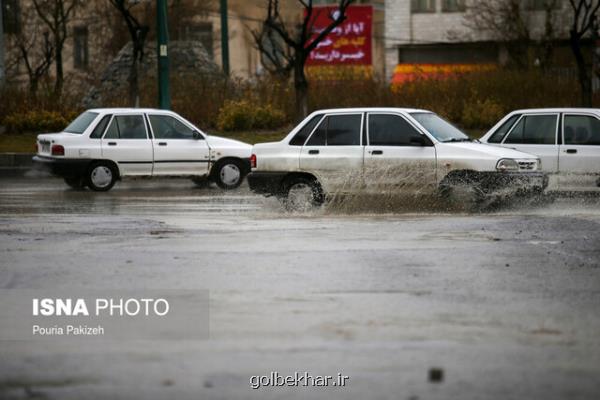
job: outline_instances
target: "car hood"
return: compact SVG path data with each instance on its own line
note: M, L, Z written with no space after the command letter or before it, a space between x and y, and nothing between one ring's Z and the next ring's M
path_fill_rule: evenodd
M241 141L236 140L217 136L207 135L206 139L208 143L211 147L232 147L252 149L251 145Z
M440 143L436 145L437 151L448 152L453 152L460 153L471 156L475 156L479 155L483 158L496 158L529 159L527 158L537 159L537 156L507 148L494 146L482 143L474 142L457 142L453 143Z

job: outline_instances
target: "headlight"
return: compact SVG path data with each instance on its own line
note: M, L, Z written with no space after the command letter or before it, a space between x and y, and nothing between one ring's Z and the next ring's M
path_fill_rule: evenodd
M503 159L499 160L496 166L497 170L502 172L509 171L519 171L519 165L517 161L513 159Z

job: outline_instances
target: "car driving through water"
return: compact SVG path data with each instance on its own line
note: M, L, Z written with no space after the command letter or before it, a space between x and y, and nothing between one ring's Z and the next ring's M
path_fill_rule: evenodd
M514 150L486 145L473 140L457 128L436 114L426 110L402 108L350 108L322 110L312 113L285 137L281 142L255 144L251 158L252 173L248 176L249 187L257 193L279 196L291 209L303 204L314 206L322 203L332 194L365 192L378 193L391 193L396 192L422 194L436 193L446 196L466 187L477 201L503 189L518 193L541 193L548 184L547 176L542 172L539 157Z

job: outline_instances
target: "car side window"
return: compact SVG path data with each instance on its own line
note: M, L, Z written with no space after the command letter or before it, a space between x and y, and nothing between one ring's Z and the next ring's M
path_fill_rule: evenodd
M155 139L194 139L194 130L172 116L166 115L149 115L150 122Z
M330 115L324 118L307 143L308 146L360 146L360 139L362 114L345 114L343 115Z
M416 138L421 138L422 136L407 120L400 116L389 114L369 114L368 123L369 144L372 146L412 146L411 139Z
M541 144L552 145L556 144L556 127L558 116L556 115L529 115L523 117L517 124L510 133L504 143L509 144Z
M361 142L360 141L361 127L362 115L358 114L354 114L352 115L334 115L329 117L327 129L327 146L360 146Z
M119 116L115 116L109 126L103 139L147 139L147 135L143 118L141 115L121 115Z
M90 135L90 138L95 139L100 139L105 131L106 127L112 116L110 113L109 115L105 115L96 126Z
M310 119L298 132L294 137L290 140L289 145L296 146L302 146L306 141L308 137L322 117L322 114L319 114Z
M501 143L504 138L508 132L519 118L522 114L515 114L506 121L492 134L488 140L489 143Z
M567 145L600 145L600 121L596 117L585 115L565 115L564 120L564 143Z

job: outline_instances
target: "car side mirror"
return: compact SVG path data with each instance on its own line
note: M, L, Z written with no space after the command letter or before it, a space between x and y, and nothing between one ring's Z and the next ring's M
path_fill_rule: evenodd
M194 131L193 134L193 139L196 140L202 140L203 138L203 137L198 131Z
M416 136L411 136L410 140L410 144L416 146L426 146L427 144L427 142L424 136L423 135L420 135Z

